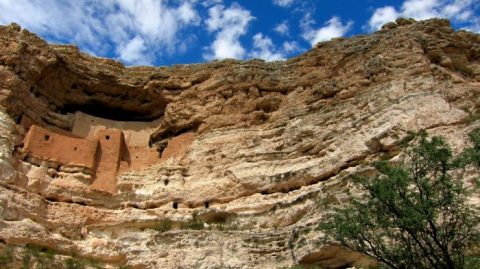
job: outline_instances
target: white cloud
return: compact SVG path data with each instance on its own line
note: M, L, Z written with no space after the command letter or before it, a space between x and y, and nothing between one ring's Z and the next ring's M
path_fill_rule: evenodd
M155 56L160 57L164 52L173 53L182 42L178 37L178 33L188 26L200 25L200 18L193 6L193 1L182 1L175 5L169 5L161 0L111 0L97 1L25 0L0 0L0 9L3 13L0 17L0 23L5 24L12 22L17 22L22 26L45 37L50 40L63 40L73 42L78 45L84 50L96 52L100 55L105 54L110 50L115 51L118 58L128 64L155 63Z
M287 21L286 20L278 24L274 27L274 31L278 33L280 35L284 36L288 36L290 32L289 26Z
M379 30L383 24L394 20L399 17L405 17L420 20L437 17L447 18L455 22L463 22L467 24L466 28L475 29L475 23L478 19L473 11L477 3L473 0L405 0L399 10L396 9L392 6L387 6L376 9L373 14L368 23L370 30Z
M178 17L182 23L187 24L193 24L197 25L201 22L200 17L197 12L194 8L191 3L187 2L185 2L180 6L179 6L177 10L175 10L174 14L178 15Z
M112 14L119 16L120 20L117 21L118 25L113 27L121 27L120 34L129 33L140 34L144 42L145 52L147 47L154 50L164 49L169 53L174 53L177 47L182 45L177 38L177 33L183 28L189 25L198 25L200 22L200 18L190 2L185 2L176 7L167 7L159 0L118 0L118 11ZM122 53L121 48L129 48L124 43L133 41L130 37L128 40L120 40L118 45L120 49L118 51L120 58L127 63L136 64L142 64L151 61L146 53L144 58L140 60L140 56L133 58L123 58L130 52Z
M216 32L215 39L211 45L207 48L207 52L204 54L204 58L208 60L215 59L223 59L228 58L243 59L245 55L245 50L240 41L240 37L246 34L249 23L254 18L249 11L237 4L233 4L228 8L222 5L215 5L209 9L209 17L206 22L207 28L209 32Z
M408 0L403 3L402 8L402 15L409 17L418 19L422 20L434 17L440 14L438 14L435 9L439 4L439 0Z
M145 42L142 37L137 36L131 40L125 45L123 45L116 50L119 54L120 58L127 62L131 62L137 64L148 65L152 63L151 60L146 57L147 51L146 53L147 47L145 46Z
M311 43L312 46L319 42L329 40L333 38L340 37L344 36L351 28L353 24L352 20L343 24L340 18L335 16L326 22L323 27L317 29L313 29L312 26L314 22L310 15L307 15L302 21L302 26L304 29L303 38Z
M298 44L297 42L293 41L285 41L282 46L283 47L283 51L287 54L289 54L301 51L303 50Z
M369 21L369 25L370 29L380 29L385 23L393 21L397 18L399 17L399 15L395 8L390 6L380 8L376 9Z
M257 33L253 38L253 47L252 51L249 56L253 58L259 58L268 61L272 61L283 60L285 59L285 55L283 53L276 51L275 47L270 37L265 36L261 33Z
M285 41L278 49L273 42L271 38L261 33L258 33L253 36L252 41L252 48L248 55L249 58L255 58L262 59L268 61L274 61L285 60L288 55L304 50L299 46L297 42L293 41Z
M480 33L480 17L477 17L473 19L469 25L470 26L465 27L465 29L473 32Z
M458 0L448 4L442 8L442 13L445 17L454 19L457 21L463 21L472 20L470 21L478 20L478 17L475 17L474 14L473 10L475 2L471 0Z
M101 26L101 22L92 16L92 11L85 8L80 2L74 1L70 2L49 0L42 1L36 0L20 0L14 1L4 0L0 0L0 10L2 10L2 16L0 16L0 23L5 24L12 22L16 22L25 27L38 33L45 33L57 39L66 38L75 42L82 43L88 43L92 49L98 50L102 45L98 44L95 37L99 34L104 34L107 32Z
M273 4L277 5L281 7L287 7L291 5L295 0L273 0Z
M223 0L204 0L200 2L203 7L209 7L215 5L224 3L223 2Z

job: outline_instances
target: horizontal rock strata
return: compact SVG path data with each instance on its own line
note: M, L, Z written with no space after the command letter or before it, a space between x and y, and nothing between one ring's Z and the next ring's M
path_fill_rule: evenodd
M315 226L330 206L342 203L352 189L349 177L354 173L372 174L369 162L380 158L395 160L401 153L396 143L410 132L424 129L435 135L444 135L456 150L464 147L467 133L479 126L480 70L480 36L466 31L453 31L448 21L436 19L418 22L400 19L373 34L319 43L310 51L286 61L278 62L224 60L201 64L166 67L126 67L113 60L90 57L72 46L50 45L33 34L14 25L0 27L0 244L14 247L20 253L23 247L32 245L53 250L59 258L73 255L94 260L107 267L156 268L277 268L299 264L318 264L331 269L371 262L359 255L325 244ZM71 166L68 158L58 159L34 155L25 141L30 128L41 128L60 135L80 134L78 139L93 139L85 159L96 160L96 165ZM123 146L115 147L117 158L100 165L97 141L93 133L108 130L120 130ZM79 114L87 114L98 120L79 129L74 126ZM144 157L149 161L135 162L135 157ZM94 188L107 182L116 186ZM103 173L102 165L114 169Z

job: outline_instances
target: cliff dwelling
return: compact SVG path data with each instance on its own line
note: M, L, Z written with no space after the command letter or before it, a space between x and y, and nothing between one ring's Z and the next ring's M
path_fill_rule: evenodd
M23 149L28 159L45 161L53 168L63 167L77 168L81 171L92 176L91 188L97 190L116 193L116 175L121 172L146 167L160 161L162 157L162 150L149 146L150 135L158 124L158 120L149 122L129 121L118 121L97 117L81 112L75 112L72 131L52 130L35 125L26 115L22 117L21 124L26 130Z
M199 64L164 67L126 67L114 60L92 57L69 45L50 45L35 35L14 25L0 28L0 250L11 246L20 266L28 245L55 251L55 262L64 262L71 258L93 259L104 268L289 268L298 264L333 269L370 266L366 258L329 244L317 228L323 216L358 194L351 180L354 176L371 177L375 171L369 164L377 160L399 162L403 149L400 145L413 134L428 130L452 143L455 151L466 145L471 130L480 127L480 36L453 30L445 20L415 22L402 20L376 33L322 43L304 54L279 62L225 60Z

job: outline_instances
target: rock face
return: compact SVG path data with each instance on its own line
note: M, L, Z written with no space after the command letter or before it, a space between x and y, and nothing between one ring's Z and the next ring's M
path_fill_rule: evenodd
M379 158L396 159L401 153L395 144L410 131L427 130L432 134L445 136L455 149L463 148L467 133L480 125L480 36L469 32L452 30L448 21L436 19L419 22L404 19L389 24L374 34L320 43L307 53L283 62L243 61L227 60L203 64L166 67L126 67L112 60L90 57L72 46L49 45L33 34L14 25L0 27L0 244L20 249L26 245L52 249L59 260L70 255L94 260L109 269L127 265L131 268L277 268L299 264L317 264L330 269L372 262L364 257L325 243L316 225L329 207L344 202L351 185L349 178L353 173L370 173L369 162Z

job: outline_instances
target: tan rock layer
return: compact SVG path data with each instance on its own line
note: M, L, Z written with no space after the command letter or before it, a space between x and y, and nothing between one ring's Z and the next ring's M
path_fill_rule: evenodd
M410 131L425 129L431 133L444 135L456 150L465 146L466 134L478 125L480 86L480 36L466 31L455 32L446 21L437 19L419 22L401 19L373 34L320 43L307 53L283 62L244 61L226 60L203 64L166 67L125 67L115 61L88 56L72 46L49 45L33 34L14 25L0 28L0 99L2 106L0 117L0 241L20 246L28 243L51 247L61 254L76 253L80 256L97 259L110 266L126 264L135 268L277 268L298 263L317 264L333 268L365 262L364 258L325 244L315 226L330 206L345 202L347 190L354 191L348 177L355 173L372 173L368 163L378 158L395 160L401 153L396 143ZM156 120L158 124L149 141L151 147L163 150L162 159L148 166L125 170L119 165L116 183L117 195L91 189L91 176L80 171L65 169L53 172L42 159L30 162L21 153L24 129L19 123L22 115L28 117L32 123L53 130L71 133L76 111L120 121Z

